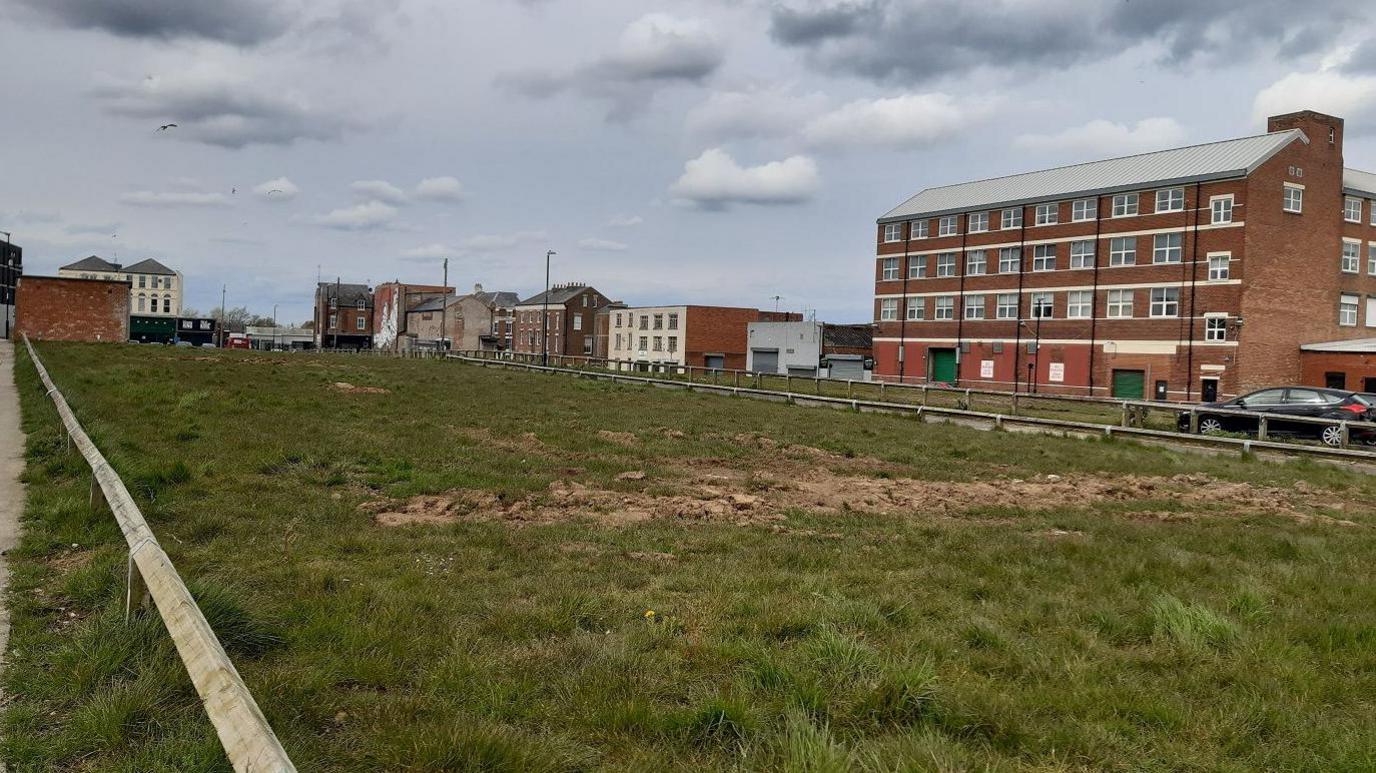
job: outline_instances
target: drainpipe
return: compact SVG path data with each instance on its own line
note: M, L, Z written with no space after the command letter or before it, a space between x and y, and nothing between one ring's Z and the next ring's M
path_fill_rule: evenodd
M965 316L964 297L964 290L966 275L966 264L967 256L966 251L968 232L968 213L964 218L961 236L961 245L957 265L960 272L960 278L957 301L960 311L957 328L956 357L956 371L953 386L959 385L960 379L960 370L963 363L962 351L963 325Z
M1019 370L1021 366L1021 332L1022 328L1021 307L1021 300L1023 295L1025 264L1025 221L1026 209L1023 205L1020 223L1018 265L1019 271L1015 315L1015 359L1013 373L1013 390L1015 394L1018 390L1019 380Z
M1195 315L1195 302L1198 273L1197 257L1198 253L1198 239L1201 186L1200 182L1195 183L1195 205L1193 213L1192 244L1190 267L1190 298L1188 326L1187 354L1186 393L1186 402L1191 401L1193 380L1195 376L1193 370L1193 342Z
M1097 332L1098 302L1101 224L1101 196L1095 196L1096 207L1094 251L1093 256L1093 273L1091 303L1091 332L1089 357L1088 394L1091 398L1094 394L1095 378L1095 356Z
M904 384L906 359L906 325L908 298L907 298L910 256L912 236L912 221L908 221L904 226L906 234L904 256L901 262L902 280L902 296L899 309L900 321L900 339L898 345L899 383Z

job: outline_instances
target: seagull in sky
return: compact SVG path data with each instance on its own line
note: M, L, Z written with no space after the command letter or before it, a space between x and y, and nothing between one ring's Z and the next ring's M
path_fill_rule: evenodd
M159 126L156 130L160 132L165 131L171 128L177 128L179 124L173 123L170 123Z

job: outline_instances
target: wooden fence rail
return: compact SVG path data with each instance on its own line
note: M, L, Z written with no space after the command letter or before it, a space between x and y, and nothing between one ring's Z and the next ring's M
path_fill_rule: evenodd
M142 579L163 620L235 771L258 773L279 773L296 770L227 654L117 473L83 430L60 391L54 383L25 335L26 350L61 418L67 434L92 469L94 480L118 523L129 546L131 593L135 570Z

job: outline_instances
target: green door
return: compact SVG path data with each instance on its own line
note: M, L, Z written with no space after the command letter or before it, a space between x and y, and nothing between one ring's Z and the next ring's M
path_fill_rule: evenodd
M1145 380L1145 372L1140 370L1114 370L1112 374L1112 396L1116 398L1129 399L1140 399L1144 398Z
M956 379L956 353L954 349L932 349L931 354L931 377L933 382L954 383Z

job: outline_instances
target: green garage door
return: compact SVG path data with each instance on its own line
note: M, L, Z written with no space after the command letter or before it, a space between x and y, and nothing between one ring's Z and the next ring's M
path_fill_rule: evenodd
M1145 372L1140 370L1114 370L1112 374L1112 396L1116 398L1129 399L1140 399L1144 398L1145 380Z
M954 383L956 379L956 353L954 349L931 349L931 377L933 382Z

